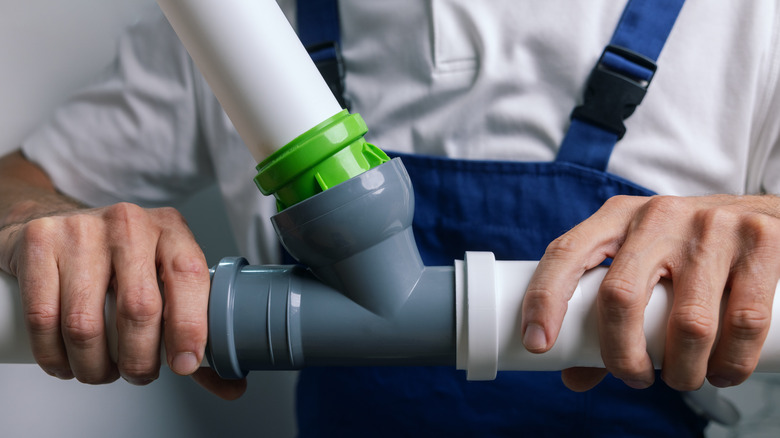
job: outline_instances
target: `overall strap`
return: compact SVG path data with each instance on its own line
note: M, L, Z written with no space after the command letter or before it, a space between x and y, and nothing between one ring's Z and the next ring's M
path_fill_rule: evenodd
M655 73L657 60L685 0L629 0L610 42L590 74L582 104L576 107L571 114L571 124L558 152L557 161L574 163L605 172L612 151L617 141L623 137L626 129L623 122L641 102Z
M338 6L338 0L297 0L297 19L298 35L303 44L336 98L343 108L349 108L344 96L344 69L340 51L340 26Z

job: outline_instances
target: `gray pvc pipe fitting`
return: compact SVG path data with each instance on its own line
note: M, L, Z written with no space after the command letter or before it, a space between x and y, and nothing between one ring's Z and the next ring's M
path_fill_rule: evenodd
M343 293L365 308L382 315L390 315L404 303L424 269L411 228L414 210L414 194L408 175L400 160L394 159L272 216L272 222L282 243L291 255L310 268L319 279Z
M209 313L209 362L223 378L241 378L250 370L275 369L299 369L307 365L455 365L454 267L425 267L420 258L411 229L414 206L412 187L401 161L394 159L274 215L272 221L285 248L306 266L249 266L243 258L224 258L213 271Z

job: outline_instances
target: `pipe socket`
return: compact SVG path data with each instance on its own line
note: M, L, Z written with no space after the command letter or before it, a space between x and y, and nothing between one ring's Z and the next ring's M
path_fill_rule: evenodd
M283 245L290 254L309 268L321 281L344 294L356 303L377 314L389 316L403 306L422 274L424 268L411 228L414 210L414 197L410 180L400 159L394 159L284 210L272 217L272 222Z

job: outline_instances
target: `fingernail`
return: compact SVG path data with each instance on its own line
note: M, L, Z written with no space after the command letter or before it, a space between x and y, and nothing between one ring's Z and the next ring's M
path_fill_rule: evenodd
M645 389L651 386L653 382L639 379L641 380L632 380L628 379L630 380L624 380L624 383L628 386L634 389Z
M526 328L525 334L523 338L523 343L526 349L533 352L543 350L546 348L547 344L546 335L542 327L535 323L529 323Z
M728 387L733 386L733 382L728 379L718 376L708 376L708 381L714 386L720 388L724 388Z
M148 378L144 378L140 379L123 377L127 382L135 386L145 386L153 382L155 379Z
M194 372L198 367L199 363L195 354L191 352L177 353L171 364L171 369L178 374L183 375L188 375Z
M54 372L54 377L55 375L58 379L65 380L70 380L74 378L74 373L70 370L58 370Z

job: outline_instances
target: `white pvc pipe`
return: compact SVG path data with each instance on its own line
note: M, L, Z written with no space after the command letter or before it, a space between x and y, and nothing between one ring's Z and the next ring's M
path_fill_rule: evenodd
M457 368L466 370L469 380L491 380L499 370L519 370L532 371L559 370L575 366L602 367L596 316L596 295L607 268L596 268L585 273L570 301L557 341L551 350L543 354L531 354L524 348L520 333L522 303L528 283L538 262L534 261L495 261L492 252L468 252L464 261L455 261L456 291ZM34 363L25 329L17 280L0 271L0 363ZM648 352L656 368L661 369L667 322L671 304L672 290L669 282L663 281L654 288L645 313L645 332ZM780 324L774 323L770 327L756 372L780 372ZM114 314L115 304L109 294L106 315L110 347L115 355L116 333ZM773 308L776 314L780 308L780 290L777 291Z
M4 272L0 271L0 363L35 363L31 352L21 311L21 300L17 280Z
M534 371L559 370L575 366L603 367L598 336L596 298L600 284L607 271L605 267L595 268L585 273L568 304L568 308L557 340L551 350L543 354L532 354L523 347L521 333L521 308L526 289L538 262L534 261L496 261L491 252L467 252L464 261L455 261L456 285L457 368L467 371L468 380L493 380L498 370L519 370ZM645 312L644 329L647 341L647 351L656 369L662 367L667 322L672 302L672 289L670 281L662 281L654 288ZM768 336L764 344L756 372L780 372L780 301L780 285L775 296L774 313Z
M255 159L259 162L303 133L339 112L341 108L281 10L274 0L157 0L160 7L231 120Z
M0 364L34 364L35 361L31 351L23 316L21 298L17 279L0 270ZM116 295L110 292L106 297L106 302L104 314L109 352L111 357L115 359L117 355L118 334L116 326ZM165 348L161 345L161 363L166 364ZM210 366L205 356L200 366L205 367Z

